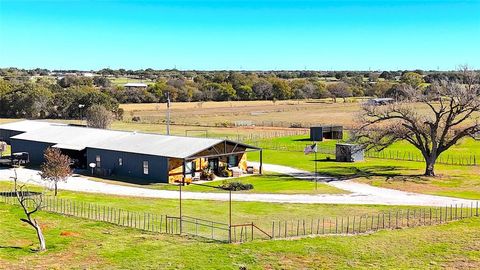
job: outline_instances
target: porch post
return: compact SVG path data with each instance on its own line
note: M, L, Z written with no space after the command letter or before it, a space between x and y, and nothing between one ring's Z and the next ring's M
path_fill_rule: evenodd
M260 150L260 161L259 174L262 175L263 175L263 150Z

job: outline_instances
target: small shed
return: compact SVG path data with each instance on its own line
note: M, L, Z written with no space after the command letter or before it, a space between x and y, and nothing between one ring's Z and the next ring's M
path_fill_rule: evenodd
M337 144L336 145L336 161L339 162L350 162L363 161L364 159L364 150L362 146L355 144L351 144L339 143Z
M314 127L310 127L310 140L313 141L323 141L323 139L334 139L339 140L343 139L343 126L312 126Z

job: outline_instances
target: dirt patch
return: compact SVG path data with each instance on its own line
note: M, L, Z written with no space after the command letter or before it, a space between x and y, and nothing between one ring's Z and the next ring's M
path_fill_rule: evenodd
M475 261L467 259L463 258L465 259L459 259L449 262L445 265L445 269L461 269L465 270L470 269L480 269L480 261Z
M75 237L80 235L80 234L76 232L66 231L62 231L60 234L60 236L69 237Z

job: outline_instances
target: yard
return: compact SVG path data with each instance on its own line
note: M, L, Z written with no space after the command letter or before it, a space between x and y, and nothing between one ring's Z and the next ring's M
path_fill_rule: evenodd
M232 202L232 219L233 223L238 223L253 222L264 228L270 228L272 221L287 220L307 219L323 217L348 216L369 214L376 213L383 211L394 211L407 208L412 209L412 207L396 206L368 205L339 205L317 204L271 203L259 202ZM71 199L79 202L94 203L102 207L112 207L130 211L141 212L146 212L154 214L165 215L178 216L179 212L179 199L162 199L118 196L90 193L75 192L60 190L58 199ZM192 200L184 200L182 202L183 215L212 220L219 222L228 222L228 201ZM0 183L0 190L12 190L12 182L1 182ZM37 186L31 190L41 190ZM52 194L49 190L47 194Z
M36 246L34 231L18 220L22 215L19 208L0 204L0 225L2 229L2 236L0 240L0 264L7 269L17 268L60 269L64 267L106 269L116 268L207 269L238 269L242 267L249 269L380 269L392 268L399 269L427 268L434 269L478 269L480 265L480 219L476 218L430 227L419 227L397 231L383 231L368 235L348 236L329 236L296 240L258 241L235 245L203 242L188 238L151 233L111 225L104 223L40 212L38 218L42 225L47 241L47 252L38 254L31 252Z
M227 192L219 188L219 186L226 182L234 181L253 185L253 189L244 191L235 191L238 193L256 193L291 194L345 194L349 192L318 182L316 185L314 181L302 180L286 175L270 173L263 175L254 175L237 178L215 180L201 183L193 183L183 187L183 191L200 192ZM134 181L134 179L113 178L109 179L93 177L88 177L89 179L119 185L126 185L135 187L148 188L163 190L177 190L179 189L178 185L166 184L155 184L141 185L128 183L128 181Z
M465 166L437 165L436 169L438 176L434 178L423 177L424 164L420 162L406 161L396 161L392 160L371 158L363 162L351 163L340 163L333 161L329 161L325 159L328 155L319 155L317 164L319 175L327 175L344 179L354 179L362 182L366 182L378 186L428 194L474 199L480 199L480 169L476 166ZM311 171L314 171L313 155L305 156L303 153L271 150L264 150L264 162L268 163L285 165ZM258 160L255 154L251 154L249 160Z

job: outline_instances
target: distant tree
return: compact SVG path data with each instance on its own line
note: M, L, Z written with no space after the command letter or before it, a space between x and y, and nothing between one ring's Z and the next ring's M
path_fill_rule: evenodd
M73 86L93 86L93 82L92 78L88 77L78 76L66 76L61 78L56 82L63 88L67 88Z
M395 75L388 71L384 71L380 74L379 78L382 78L386 80L391 80L395 79Z
M52 182L54 186L54 195L57 195L58 186L58 182L65 182L72 173L70 166L71 160L67 155L63 155L59 149L55 148L46 148L44 155L45 162L41 166L41 171L40 175L42 179Z
M273 97L279 100L284 100L289 99L293 97L293 92L291 88L285 80L280 79L276 78L272 78L270 81L272 85Z
M405 72L401 77L401 82L413 87L419 87L424 81L422 75L419 74L414 72Z
M331 95L329 91L328 92L327 87L325 83L321 81L317 81L313 83L313 84L315 88L313 96L315 98L327 98L331 97Z
M19 219L23 222L26 223L34 228L36 232L39 243L39 251L46 251L46 242L40 225L33 215L42 208L43 203L43 199L41 195L32 195L27 189L26 185L18 185L18 178L16 170L14 170L14 177L12 177L14 182L14 191L19 204L22 208L26 218Z
M96 76L95 78L94 76L93 82L96 86L106 88L111 86L111 81L106 77L100 76Z
M236 92L232 85L229 83L222 83L218 89L217 88L217 92L215 96L215 100L220 101L226 101L235 100L237 96L236 97Z
M247 85L243 85L239 87L238 88L236 91L238 96L240 100L251 100L255 99L255 94L251 86Z
M371 87L369 87L366 93L369 96L384 97L387 91L392 88L392 83L391 83L384 81L380 81L371 85Z
M109 127L113 120L113 113L105 108L104 106L98 105L94 105L90 107L89 107L87 111L86 117L87 121L87 126L95 128L107 129Z
M480 112L480 99L478 95L479 87L478 81L462 84L454 82L442 81L433 83L427 91L423 91L408 85L407 98L397 103L383 106L364 105L362 113L361 124L354 133L356 140L367 148L381 150L398 141L407 141L421 152L425 161L425 176L435 176L434 168L438 157L464 137L472 136L480 131L480 125L478 121L473 121ZM424 105L425 110L418 110L418 104ZM472 76L472 73L467 70L465 72Z
M257 82L252 86L252 90L253 90L255 94L258 99L269 100L273 99L274 96L273 91L273 87L271 83L263 79Z
M337 98L343 98L344 102L345 102L347 97L351 97L353 93L348 84L341 82L339 83L334 83L330 84L327 86L327 90L329 91L335 103Z

